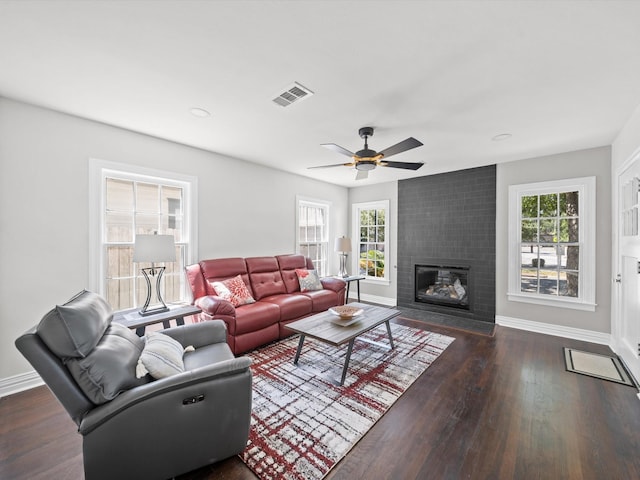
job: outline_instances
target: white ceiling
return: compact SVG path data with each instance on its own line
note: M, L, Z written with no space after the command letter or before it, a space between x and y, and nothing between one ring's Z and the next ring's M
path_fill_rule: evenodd
M253 162L345 186L364 185L610 144L640 102L640 1L66 1L28 1L0 0L0 96L12 98ZM369 180L355 182L355 170L345 167L309 171L307 167L343 162L349 159L319 145L333 142L355 152L364 146L356 131L364 125L377 128L368 146L379 151L413 135L425 145L396 156L392 160L427 163L416 172L380 167L369 174ZM296 81L315 92L314 96L285 108L273 104L272 98ZM191 107L205 108L213 115L199 119L188 113ZM512 133L510 140L495 142L491 138L500 133Z

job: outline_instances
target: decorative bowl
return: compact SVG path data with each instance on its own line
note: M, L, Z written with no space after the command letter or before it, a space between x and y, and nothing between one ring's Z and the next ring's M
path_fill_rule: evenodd
M349 320L361 314L365 311L363 309L351 306L345 305L341 305L343 306L338 306L329 308L329 312L340 317L340 319L345 320Z

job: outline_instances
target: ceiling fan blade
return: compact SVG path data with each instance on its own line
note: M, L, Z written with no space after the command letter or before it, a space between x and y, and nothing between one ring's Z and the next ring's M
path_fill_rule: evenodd
M382 161L379 165L394 168L398 168L412 170L417 170L425 164L421 162L416 163L410 162L396 162Z
M349 163L341 163L328 165L316 166L308 167L308 169L328 168L332 167L343 166L353 166L356 164L353 162Z
M320 145L324 147L347 156L352 157L354 156L354 153L349 151L342 147L338 145L334 144L322 144Z
M410 137L378 153L383 154L385 158L423 145L421 142L412 137Z
M355 180L363 180L368 178L368 170L357 170Z

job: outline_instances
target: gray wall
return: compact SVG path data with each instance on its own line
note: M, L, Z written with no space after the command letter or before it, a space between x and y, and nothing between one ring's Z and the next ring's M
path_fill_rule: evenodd
M548 156L501 164L497 165L496 268L496 316L501 316L606 333L610 333L611 285L611 234L612 230L611 213L611 152L609 146ZM508 189L509 185L573 178L587 176L596 176L596 220L597 224L596 243L596 300L597 306L595 312L590 312L510 301L507 298L508 246Z
M361 281L361 291L363 300L394 306L396 302L397 264L397 240L398 236L397 215L397 182L389 182L380 184L349 189L349 230L351 238L357 238L358 234L352 231L353 222L351 204L383 200L389 200L389 250L387 254L387 263L390 267L390 281L388 285L364 281ZM357 273L357 267L353 253L349 259L349 273ZM351 296L355 288L350 291Z
M63 302L89 284L89 189L88 160L92 158L135 165L196 176L198 180L198 258L269 255L293 252L295 244L295 203L297 194L332 202L330 236L346 231L348 214L347 189L144 135L6 99L0 98L0 329L0 380L33 370L13 346L14 339L35 323L54 305ZM337 256L331 255L332 269L337 272Z

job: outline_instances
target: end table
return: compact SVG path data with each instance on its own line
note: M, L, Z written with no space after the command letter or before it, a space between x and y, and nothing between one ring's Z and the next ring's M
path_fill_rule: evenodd
M360 280L364 280L366 277L362 275L351 275L346 277L337 276L336 278L340 278L346 282L347 286L345 298L345 304L348 303L350 286L351 282L356 282L357 288L357 301L359 302L361 301L360 294Z
M164 328L170 328L170 320L176 320L177 326L184 325L184 317L190 316L200 313L201 309L189 304L169 304L169 311L143 316L138 313L139 308L134 308L122 310L114 312L113 321L121 324L129 328L135 328L138 336L144 335L146 326L148 325L162 322Z

